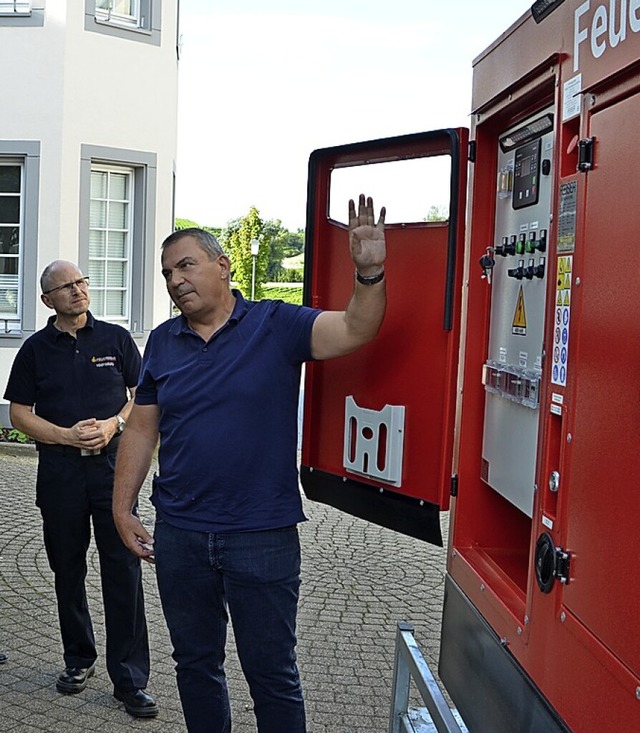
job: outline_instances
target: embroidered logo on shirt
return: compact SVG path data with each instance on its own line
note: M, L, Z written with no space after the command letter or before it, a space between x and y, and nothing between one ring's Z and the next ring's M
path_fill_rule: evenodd
M93 356L90 361L98 367L116 367L116 357L112 356L105 356L99 357Z

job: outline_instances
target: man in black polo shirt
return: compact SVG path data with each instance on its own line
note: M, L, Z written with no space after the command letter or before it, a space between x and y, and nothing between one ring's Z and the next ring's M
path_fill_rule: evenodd
M127 712L136 717L154 717L159 711L154 699L145 692L149 674L149 652L140 563L122 544L114 525L111 511L114 468L118 441L130 412L141 363L139 351L128 332L120 326L96 320L89 311L88 280L73 263L57 259L44 270L40 280L43 304L55 311L45 327L26 340L15 358L4 397L9 401L12 425L36 439L39 456L35 501L42 514L45 548L54 575L65 667L55 685L62 694L82 692L94 671L97 654L85 589L86 557L91 535L91 521L99 554L106 627L106 663L116 699L123 701Z

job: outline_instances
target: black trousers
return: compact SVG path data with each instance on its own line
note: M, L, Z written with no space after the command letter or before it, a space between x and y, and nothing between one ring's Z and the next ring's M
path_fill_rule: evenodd
M122 543L112 519L112 492L116 452L84 457L72 448L44 446L40 449L36 489L36 502L42 514L45 546L50 566L54 574L59 619L66 667L89 667L97 658L93 627L86 596L87 552L90 541L92 523L99 558L106 631L106 662L109 675L115 686L124 691L146 688L149 675L149 651L140 562Z

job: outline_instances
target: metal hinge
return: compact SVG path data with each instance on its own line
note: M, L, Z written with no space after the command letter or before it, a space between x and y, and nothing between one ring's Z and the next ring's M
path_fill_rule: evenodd
M578 142L578 158L577 171L586 172L592 169L594 165L594 146L595 138L593 137L583 139Z
M452 497L456 497L458 493L458 475L454 474L451 478L450 494Z
M476 141L474 140L470 140L468 144L468 161L471 162L475 162L476 158Z

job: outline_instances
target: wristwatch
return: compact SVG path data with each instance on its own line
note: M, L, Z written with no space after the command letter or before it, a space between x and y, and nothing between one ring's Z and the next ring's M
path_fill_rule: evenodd
M383 267L382 269L378 274L371 276L364 276L359 273L356 268L356 280L360 283L364 285L374 285L382 281L384 278L385 272Z
M123 432L126 425L126 421L118 414L115 415L115 416L118 423L117 431L120 435Z

